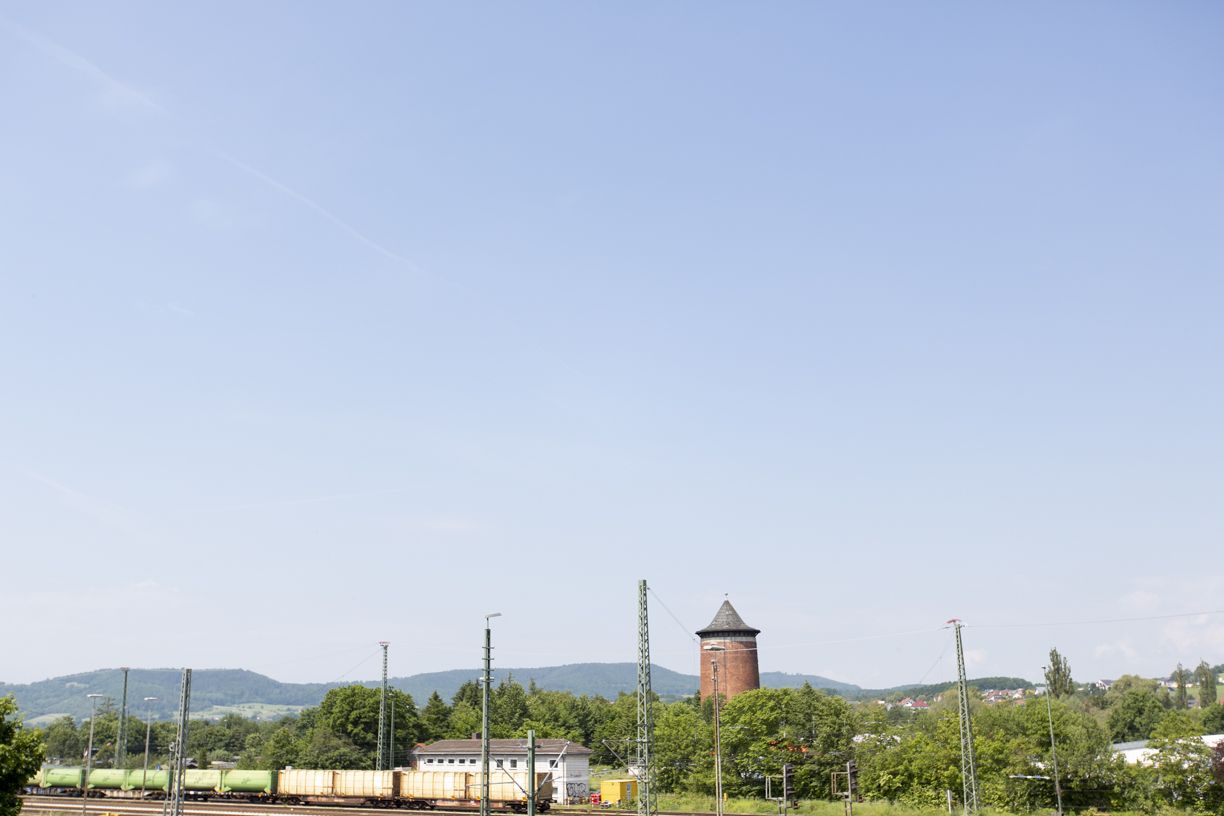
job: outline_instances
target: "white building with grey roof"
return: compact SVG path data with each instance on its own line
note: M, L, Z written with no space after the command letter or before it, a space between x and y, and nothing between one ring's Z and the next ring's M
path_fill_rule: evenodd
M554 792L553 801L559 804L574 804L585 802L590 793L590 749L567 739L537 739L535 768L538 773L550 773ZM481 764L481 739L445 739L414 749L412 763L415 769L479 772ZM527 769L527 739L490 739L490 778L495 781L497 770L517 771Z

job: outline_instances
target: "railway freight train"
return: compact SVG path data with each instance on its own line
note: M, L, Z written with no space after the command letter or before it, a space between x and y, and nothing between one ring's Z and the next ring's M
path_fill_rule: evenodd
M185 770L183 792L189 799L238 799L247 801L292 804L338 804L427 809L443 808L454 809L479 808L482 774L448 771L392 770L385 771L288 769L277 771L235 770ZM138 799L164 798L168 787L169 771L159 770L90 769L87 796ZM489 808L520 813L527 811L528 772L499 769L490 776ZM44 767L27 785L28 794L81 795L86 770L79 767ZM553 793L551 773L536 773L536 812L547 812Z

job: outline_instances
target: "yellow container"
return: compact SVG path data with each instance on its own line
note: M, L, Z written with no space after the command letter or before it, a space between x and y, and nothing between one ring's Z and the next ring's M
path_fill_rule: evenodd
M400 795L407 798L432 800L436 799L461 801L477 798L479 787L475 795L470 793L470 774L466 772L438 771L407 771L400 771Z
M339 770L334 772L334 795L349 798L366 798L393 799L398 793L396 772L388 770L379 771L359 770Z
M489 797L491 801L525 802L528 783L528 778L526 770L513 770L493 768L490 772ZM474 799L479 799L482 792L482 777L480 773L471 774L471 785L470 789Z
M600 788L601 803L614 804L629 803L635 801L637 797L637 779L615 779L613 780L602 780Z
M335 771L329 770L301 769L285 769L279 771L278 788L278 794L286 796L333 796L335 792Z

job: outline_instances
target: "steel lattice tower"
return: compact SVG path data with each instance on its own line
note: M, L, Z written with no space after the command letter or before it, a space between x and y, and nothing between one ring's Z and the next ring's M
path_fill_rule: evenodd
M388 687L388 652L389 642L380 640L379 644L382 649L382 679L378 728L376 770L384 770L389 768L387 747Z
M653 758L652 754L653 728L648 608L647 595L647 583L644 579L639 581L638 592L638 635L636 763L638 776L638 790L637 813L641 816L651 816L656 810L652 789L653 773Z
M129 667L122 667L123 676L122 697L116 740L115 760L113 764L115 768L122 768L125 764L127 737L127 707L128 687Z
M954 625L955 632L958 672L958 700L963 788L963 805L965 816L976 816L979 808L975 758L967 686L966 672L961 632L962 622L958 619L952 619L947 622Z
M184 783L188 734L192 669L184 668L182 675L178 719L177 736L172 748L169 767L169 777L167 783L167 795L163 805L162 816L182 816L184 796Z

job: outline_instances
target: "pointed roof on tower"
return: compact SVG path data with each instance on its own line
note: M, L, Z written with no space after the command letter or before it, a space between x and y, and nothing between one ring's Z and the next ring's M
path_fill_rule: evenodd
M728 600L725 600L708 626L695 633L702 637L721 635L757 635L762 631L746 624Z

